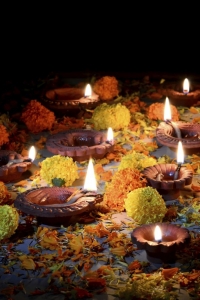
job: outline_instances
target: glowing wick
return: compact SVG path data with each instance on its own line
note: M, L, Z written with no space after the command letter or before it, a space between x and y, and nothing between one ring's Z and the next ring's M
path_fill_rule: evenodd
M87 84L85 90L85 97L91 97L92 93L91 85L89 84Z
M182 143L181 141L178 142L177 157L177 163L178 165L174 175L174 180L177 180L178 178L179 172L181 168L181 166L184 162L184 153Z
M31 158L32 163L35 159L36 155L36 150L34 146L31 146L30 151L29 149L29 153L28 156L30 160Z
M159 243L160 242L162 241L162 233L160 228L157 224L154 231L154 237L155 241Z
M176 123L171 121L171 110L170 106L169 99L170 98L166 97L164 109L164 119L166 123L167 124L171 125L173 128L176 134L177 138L181 138L181 132Z
M97 187L96 180L92 160L90 157L88 167L85 180L84 186L84 190L91 191L97 191Z
M183 92L184 94L188 94L189 92L189 81L186 77L183 83Z
M111 144L113 145L114 143L113 131L111 127L109 127L107 133L107 141Z

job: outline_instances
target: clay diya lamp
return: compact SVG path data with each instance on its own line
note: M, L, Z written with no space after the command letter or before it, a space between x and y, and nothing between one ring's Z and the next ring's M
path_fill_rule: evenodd
M36 217L39 223L42 223L52 225L61 225L67 224L72 221L73 218L76 217L82 213L89 211L93 209L96 203L102 201L102 196L94 192L86 191L84 190L74 194L74 189L70 188L62 187L43 187L39 188L35 188L28 190L24 193L20 193L15 199L14 206L26 214Z
M19 180L24 172L25 172L30 168L35 157L34 156L33 158L35 149L31 148L29 152L29 156L28 157L24 157L14 151L4 150L0 150L0 181L1 181L5 183L11 182L15 182Z
M98 103L99 101L99 96L93 92L90 85L86 85L85 91L81 88L72 87L70 88L68 87L58 88L46 91L44 96L42 97L42 101L45 106L51 110L55 112L58 112L62 114L68 111L84 109L91 109L95 107Z
M145 250L147 255L148 260L153 263L174 263L176 260L176 252L184 248L190 241L190 236L189 231L185 228L181 228L174 224L162 223L156 223L154 224L148 224L142 225L134 229L132 233L131 232L131 237L133 244L136 244L139 250Z
M84 190L75 190L74 188L60 187L47 187L35 188L31 189L19 194L16 198L14 204L16 208L28 215L35 216L40 223L52 225L65 225L70 224L74 219L76 223L79 217L83 213L88 212L94 209L95 205L103 200L103 196L97 193L96 181L92 161L90 158L84 186Z
M189 154L200 151L200 124L192 124L188 122L176 121L178 122L171 121L171 110L170 106L169 99L167 96L166 98L164 110L164 118L165 122L161 122L157 128L156 131L156 138L158 142L162 145L166 146L173 150L177 150L179 140L182 144L186 153Z
M74 161L80 162L89 159L90 157L98 159L104 158L107 153L112 151L114 146L113 139L108 139L105 133L93 130L85 129L75 129L55 134L48 137L46 143L46 148L52 153L56 155L61 155L65 156L72 157Z
M184 166L180 167L180 171L179 168L176 164L158 164L153 166L145 168L143 171L143 173L146 179L147 179L148 185L154 188L158 191L165 201L177 199L180 195L181 190L183 190L185 186L189 185L192 183L193 173L185 167Z
M190 107L196 104L200 101L200 85L198 84L192 84L191 87L187 78L186 77L183 83L184 84L178 84L173 82L171 83L164 83L162 87L158 89L158 93L164 96L169 97L172 104L176 106L183 106Z
M143 173L146 178L149 185L158 190L158 191L162 196L165 201L170 200L174 200L178 198L181 190L183 190L185 186L190 185L192 182L193 175L192 171L181 165L184 163L184 155L183 146L180 140L178 143L177 160L177 164L159 164L143 169Z
M174 151L177 150L178 142L181 141L185 150L185 153L190 154L196 153L200 151L200 124L192 124L188 122L176 121L178 122L174 122L180 132L181 136L177 137L176 131L175 131L173 126L164 122L160 123L156 130L156 138L158 143L169 148Z

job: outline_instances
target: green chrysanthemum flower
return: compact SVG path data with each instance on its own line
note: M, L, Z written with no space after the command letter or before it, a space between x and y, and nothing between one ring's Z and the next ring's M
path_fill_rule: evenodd
M141 153L134 151L133 152L126 155L122 157L121 161L118 167L118 170L122 170L127 168L131 168L136 169L140 171L142 171L144 168L152 166L157 164L156 159L152 157L150 157L142 153Z
M95 108L95 109L92 116L91 121L94 125L94 129L97 130L104 130L110 127L114 130L119 130L128 126L130 122L131 118L131 116L130 112L127 107L121 104L121 103L109 105L107 103L103 103Z
M18 226L19 219L19 215L16 209L11 206L7 205L2 205L4 206L0 206L0 217L1 215L0 222L0 240L5 239L11 237L14 233Z
M125 200L125 208L128 216L130 216L136 223L141 224L145 224L158 222L162 222L163 219L167 211L167 209L164 200L157 190L151 187L145 187L143 188L139 188L134 190L129 193L128 194L126 199Z
M67 157L59 155L54 155L54 156L47 158L41 162L41 167L40 174L43 179L51 186L55 185L56 184L54 183L59 181L63 183L61 184L67 187L67 186L71 186L74 182L75 180L79 178L78 172L78 168L76 164L71 157Z

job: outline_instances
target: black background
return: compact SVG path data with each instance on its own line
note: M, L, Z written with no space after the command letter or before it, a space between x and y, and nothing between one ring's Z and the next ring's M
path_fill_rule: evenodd
M93 3L83 2L79 3L74 2L73 6L66 3L42 7L38 4L23 4L20 8L18 3L1 10L1 65L0 69L2 78L13 77L29 77L42 76L51 72L88 72L92 73L101 72L105 73L128 72L132 73L145 72L180 74L187 76L191 74L200 74L200 62L199 58L200 52L198 10L189 3L186 8L183 4L179 7L170 6L169 3L162 2L155 5L143 3L139 5L129 2L119 3L97 2Z

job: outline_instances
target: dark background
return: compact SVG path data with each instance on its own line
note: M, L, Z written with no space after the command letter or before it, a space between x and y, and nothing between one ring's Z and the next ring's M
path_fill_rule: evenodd
M34 77L43 76L51 72L70 72L95 73L100 72L105 74L124 73L160 73L179 74L186 76L193 74L200 75L200 63L199 56L200 52L198 14L198 9L188 3L186 8L183 4L179 7L170 6L164 2L152 6L152 2L148 4L142 2L140 6L130 2L108 4L102 3L74 2L73 6L66 3L43 7L36 5L25 4L21 7L17 4L8 6L4 11L2 8L1 31L1 76L5 78Z

